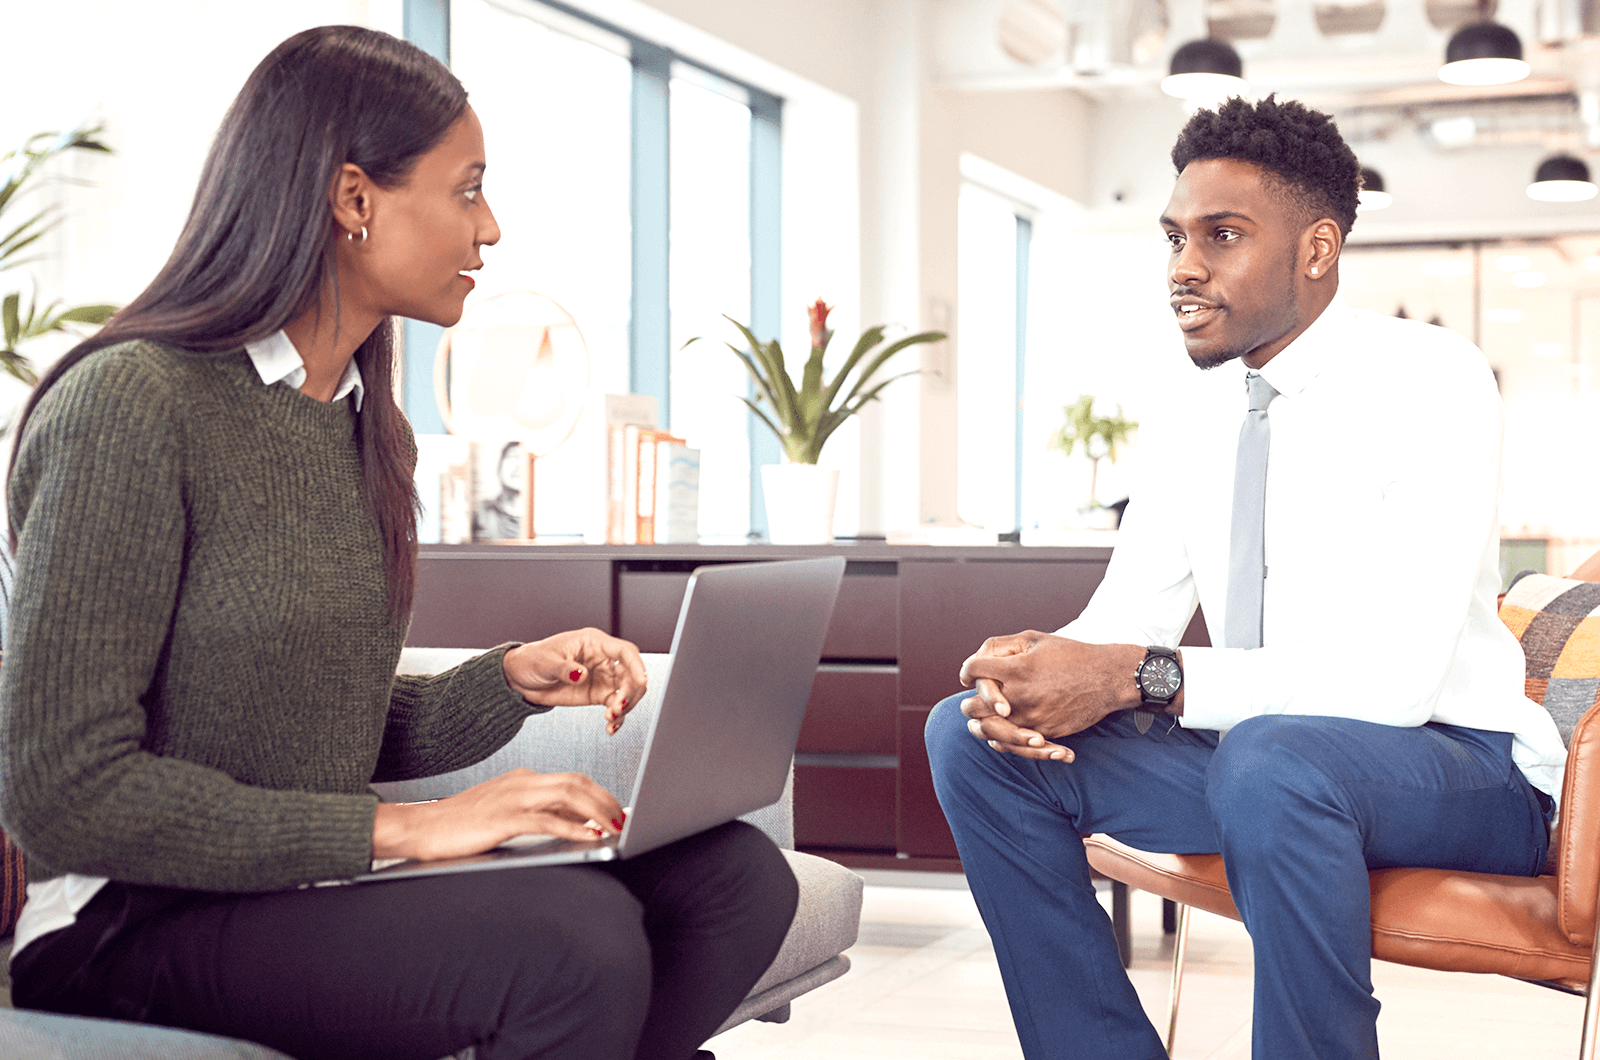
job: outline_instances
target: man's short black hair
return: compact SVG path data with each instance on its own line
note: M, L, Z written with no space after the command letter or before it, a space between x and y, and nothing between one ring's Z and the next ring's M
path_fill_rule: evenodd
M1183 128L1172 151L1172 161L1180 174L1190 162L1214 159L1237 159L1255 164L1278 178L1291 202L1305 211L1307 222L1320 217L1332 217L1347 237L1354 223L1360 182L1360 167L1352 150L1343 140L1332 118L1292 100L1280 103L1272 96L1253 104L1239 97L1229 98L1214 111L1199 109Z

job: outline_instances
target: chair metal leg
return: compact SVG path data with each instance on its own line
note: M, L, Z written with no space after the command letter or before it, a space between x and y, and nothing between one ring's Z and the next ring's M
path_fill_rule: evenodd
M1600 997L1600 922L1597 922L1596 936L1591 958L1591 973L1586 996L1586 1003L1580 1049L1579 1060L1595 1060L1597 1049L1597 1037L1600 1037L1600 1005L1597 1005L1597 997Z
M1169 997L1169 1018L1165 1041L1166 1052L1170 1058L1174 1048L1187 942L1192 911L1192 907L1185 905L1179 906L1174 947L1173 969ZM1592 1056L1581 1060L1593 1060Z
M1129 914L1129 899L1130 889L1127 884L1117 881L1112 881L1112 915L1113 929L1122 965L1126 969L1131 965L1131 932Z

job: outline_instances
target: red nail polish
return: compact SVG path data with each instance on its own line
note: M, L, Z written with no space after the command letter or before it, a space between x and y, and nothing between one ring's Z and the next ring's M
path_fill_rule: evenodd
M612 819L611 824L616 830L620 831L623 827L622 822L617 819Z
M620 701L620 707L627 707L629 700L625 698Z
M578 669L574 669L569 674L569 681L576 683L582 678L582 671Z

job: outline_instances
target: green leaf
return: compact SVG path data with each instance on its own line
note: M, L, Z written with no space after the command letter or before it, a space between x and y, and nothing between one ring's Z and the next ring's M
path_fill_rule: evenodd
M18 308L20 301L20 292L13 292L5 297L0 304L0 323L3 327L4 346L7 351L14 350L21 328L18 313Z
M59 319L63 322L80 323L94 325L102 325L118 310L118 306L107 304L93 304L80 306L69 309L62 313Z
M729 343L728 347L741 362L761 393L759 396L763 396L776 407L777 400L765 378L759 370L749 354L741 350Z
M48 219L47 212L42 212L25 221L10 233L0 240L0 270L12 268L25 263L10 259L43 236L56 226L58 219ZM32 232L27 231L31 226L37 226Z
M941 332L929 331L906 336L892 343L874 357L861 372L853 386L845 398L843 404L848 407L863 387L870 385L877 372L886 364L888 360L909 346L922 343L941 341L946 336Z
M743 396L739 396L739 400L746 404L750 409L775 435L781 441L785 438L785 434L756 404Z
M860 337L831 383L828 387L822 404L824 409L831 409L838 394L851 370L855 368L866 352L881 342L885 331L885 325L876 325L865 330Z

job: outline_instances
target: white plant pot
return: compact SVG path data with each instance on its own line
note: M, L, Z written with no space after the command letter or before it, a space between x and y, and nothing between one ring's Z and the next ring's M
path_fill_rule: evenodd
M768 523L768 538L774 544L831 544L834 540L833 525L838 489L839 471L802 463L785 463L776 465L764 465L761 469Z

